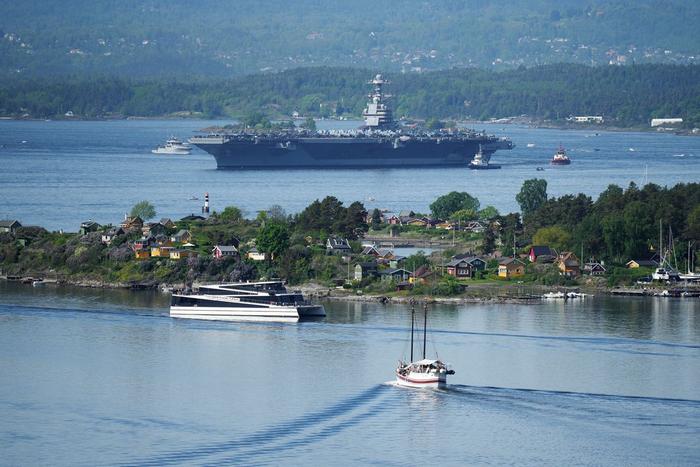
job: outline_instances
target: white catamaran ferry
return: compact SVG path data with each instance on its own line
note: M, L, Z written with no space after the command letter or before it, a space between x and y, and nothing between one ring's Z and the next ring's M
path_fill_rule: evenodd
M313 304L305 300L301 292L288 292L282 281L267 281L263 282L245 282L198 286L196 293L186 294L172 294L170 312L170 317L209 320L238 321L271 321L294 322L307 318L316 318L325 316L325 308L321 305Z
M427 305L424 305L423 347L422 360L413 361L414 355L414 339L415 317L415 309L411 309L411 339L410 362L399 361L396 371L396 385L415 388L437 388L442 389L447 387L447 375L451 375L455 373L449 366L438 359L433 360L426 358L427 324Z

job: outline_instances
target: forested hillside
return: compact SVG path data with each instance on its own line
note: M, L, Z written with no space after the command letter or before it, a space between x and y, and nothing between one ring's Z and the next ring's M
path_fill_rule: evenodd
M559 64L499 72L471 69L388 75L396 115L417 118L473 118L482 119L524 115L538 119L562 120L571 115L603 115L609 123L622 126L648 124L651 118L674 116L684 118L686 126L700 126L700 66L641 65L625 67L610 66L596 67L568 64ZM289 70L281 73L267 73L225 80L138 80L109 77L97 78L45 78L4 80L0 85L0 115L39 118L62 116L69 111L82 118L144 116L161 116L177 112L191 112L204 117L241 116L260 111L273 118L288 118L295 110L306 116L359 116L367 100L368 80L375 72L361 69L320 67Z
M386 71L422 71L458 67L507 68L564 62L591 64L673 63L680 64L696 63L700 54L700 36L697 32L700 2L681 0L404 0L302 0L288 1L220 0L124 0L117 2L102 0L0 0L0 75L27 75L104 74L137 77L210 76L227 77L258 72L323 65L377 68Z

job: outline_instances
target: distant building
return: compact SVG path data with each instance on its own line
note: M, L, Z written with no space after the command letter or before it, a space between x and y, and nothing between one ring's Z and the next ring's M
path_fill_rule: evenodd
M532 246L530 250L528 255L530 262L549 263L553 262L557 256L556 252L547 246Z
M4 232L15 233L17 229L21 227L21 223L19 221L15 220L0 220L0 232Z
M655 119L651 119L651 127L655 127L669 125L677 125L683 123L683 119L681 118L653 118Z
M645 268L656 268L660 265L657 261L653 260L631 260L626 263L626 267L629 269L635 269L644 267Z
M499 278L510 279L510 278L523 276L525 272L525 264L521 261L515 258L506 258L499 261L498 274Z
M580 275L580 263L578 259L573 252L562 252L559 257L557 261L557 265L560 271L560 274L566 277L576 277Z
M246 254L246 258L247 258L254 261L264 261L265 259L265 254L261 252L258 251L256 247L252 247Z
M452 276L458 278L473 278L478 270L484 270L486 265L485 261L475 256L468 256L470 257L459 258L455 258L446 264L447 273Z
M125 216L125 218L120 225L125 231L138 230L142 229L144 223L142 219L138 216Z
M184 258L192 256L196 256L196 252L191 251L193 250L175 249L170 250L170 254L169 258L172 260L180 260Z
M338 255L346 254L351 252L351 248L349 244L347 239L335 237L331 237L327 239L326 246L326 252L329 254L340 254Z
M181 229L175 234L171 237L171 241L175 243L188 243L192 240L192 236L189 230L183 229Z
M212 256L217 259L225 258L226 257L230 257L238 255L238 249L234 246L216 245L212 251Z
M604 117L602 116L572 116L568 118L567 119L567 120L575 123L603 123L604 121Z
M89 233L94 232L100 229L100 225L96 222L90 220L90 221L83 222L81 223L79 231L80 235L85 235Z
M367 262L365 263L359 263L355 265L354 272L354 280L360 281L368 277L376 277L378 274L378 266L376 262Z
M600 276L605 275L606 271L605 267L601 263L595 262L589 262L584 264L583 270L584 274L595 276Z
M390 281L401 282L406 281L410 278L411 274L410 272L404 269L395 269L386 269L379 272L382 281Z
M101 237L101 241L103 244L110 245L117 236L126 234L123 228L119 227L117 228L112 228L102 233Z

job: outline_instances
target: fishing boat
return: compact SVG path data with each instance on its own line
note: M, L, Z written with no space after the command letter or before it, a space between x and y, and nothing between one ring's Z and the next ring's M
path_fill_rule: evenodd
M396 372L396 384L400 386L415 388L425 388L442 389L447 386L447 375L451 375L455 373L447 364L437 359L426 359L427 325L427 305L424 305L423 345L422 359L417 361L413 361L414 355L415 308L411 309L411 339L410 362L405 362L400 359Z

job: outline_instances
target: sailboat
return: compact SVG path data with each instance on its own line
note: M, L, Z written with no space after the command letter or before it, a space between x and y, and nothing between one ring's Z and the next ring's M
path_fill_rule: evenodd
M693 252L691 248L692 246L691 242L688 242L688 248L687 269L687 273L683 273L679 274L680 280L691 281L700 281L700 273L692 271L691 268L694 268L694 261Z
M422 359L417 361L413 361L414 355L415 308L411 309L411 341L410 362L405 362L400 360L396 372L396 385L415 388L436 388L441 389L447 387L447 375L451 375L455 373L448 365L437 359L433 360L426 358L427 324L427 305L424 305L424 312L423 346Z
M673 243L671 231L669 225L669 247L665 252L663 248L662 225L660 221L659 240L659 248L660 258L659 267L655 269L654 273L652 273L652 280L672 282L680 280L680 276L678 272L670 263L670 257L673 250Z

